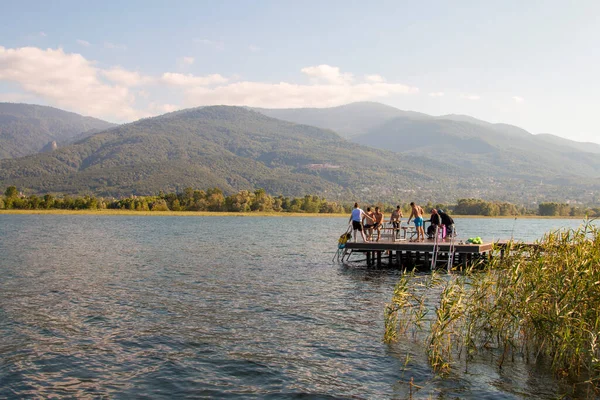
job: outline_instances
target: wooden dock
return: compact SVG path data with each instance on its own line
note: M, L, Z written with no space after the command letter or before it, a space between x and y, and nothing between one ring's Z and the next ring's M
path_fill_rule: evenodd
M448 266L450 260L452 268L459 267L465 268L472 263L488 259L494 249L494 242L488 242L478 244L464 243L455 238L453 242L448 239L435 241L430 239L423 242L397 241L391 241L347 242L341 256L341 261L364 262L368 265L381 266L385 264L392 267L413 268L428 270L433 266L436 268ZM357 254L361 259L356 259Z

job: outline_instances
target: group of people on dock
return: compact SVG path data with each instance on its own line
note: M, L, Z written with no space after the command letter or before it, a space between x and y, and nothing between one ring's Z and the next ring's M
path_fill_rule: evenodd
M384 221L384 217L379 207L375 207L373 212L369 206L365 212L355 202L349 221L352 226L354 243L356 240L357 230L365 243L372 239L374 232L378 232L376 241L380 240ZM436 235L438 229L444 229L443 237L454 234L454 222L448 214L440 210L433 208L431 211L430 225L427 233L430 239ZM416 237L413 241L425 241L424 220L424 211L422 207L411 202L411 213L406 224L410 224L411 218L414 222ZM400 230L401 220L403 216L400 204L391 214L389 222L392 224L392 229L396 232Z

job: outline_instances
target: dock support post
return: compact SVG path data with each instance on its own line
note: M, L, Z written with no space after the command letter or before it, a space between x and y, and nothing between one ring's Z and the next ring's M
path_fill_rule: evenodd
M377 261L377 266L380 267L381 267L382 263L382 253L381 251L377 251L376 253Z

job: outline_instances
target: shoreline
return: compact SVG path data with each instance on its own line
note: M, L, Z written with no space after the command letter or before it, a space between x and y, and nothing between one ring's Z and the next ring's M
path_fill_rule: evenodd
M252 216L266 217L347 217L347 214L330 214L308 213L294 213L272 212L220 212L198 211L147 211L125 210L111 209L89 210L73 210L52 209L48 210L0 210L0 214L27 215L84 215L107 216L180 216L207 217L254 217Z
M111 209L89 210L64 210L60 209L40 210L7 210L1 209L0 214L11 215L85 215L108 216L122 215L123 216L181 216L204 217L309 217L314 218L318 217L325 218L348 218L350 213L339 214L317 213L296 213L274 212L220 212L198 211L147 211L125 210ZM471 215L452 215L453 219L470 218L493 219L578 219L585 220L586 216L538 216L534 215L510 216L493 216Z

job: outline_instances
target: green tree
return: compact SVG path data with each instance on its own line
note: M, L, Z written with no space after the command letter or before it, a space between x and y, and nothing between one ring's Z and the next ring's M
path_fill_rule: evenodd
M18 196L18 191L16 187L17 186L10 186L6 189L5 194L5 196L8 198L13 198Z
M225 204L225 198L221 189L217 188L207 189L207 207L209 211L222 211Z
M49 209L53 207L54 205L55 200L53 196L51 194L47 194L43 196L43 201L41 206L46 209Z
M158 199L153 202L150 206L151 211L169 211L169 209L167 203L165 199Z

